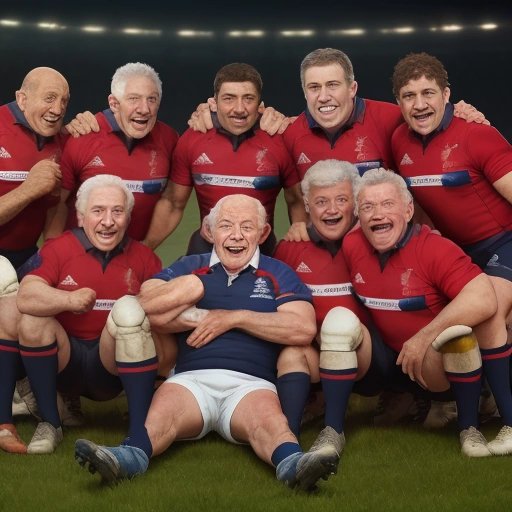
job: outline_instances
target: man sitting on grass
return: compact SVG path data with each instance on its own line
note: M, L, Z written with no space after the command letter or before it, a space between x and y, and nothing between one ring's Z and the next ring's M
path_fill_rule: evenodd
M305 490L314 490L317 481L336 471L339 455L330 445L321 450L303 453L282 412L275 388L276 360L282 345L309 345L316 332L314 311L309 290L285 264L260 254L258 245L264 242L270 231L264 208L257 199L237 194L221 198L207 217L207 232L214 244L213 253L185 256L143 285L138 299L153 328L163 332L178 332L178 354L175 372L155 393L146 421L145 436L131 437L118 447L99 446L87 440L76 440L75 456L80 464L98 472L107 483L130 478L147 471L150 457L162 454L174 441L201 438L213 430L232 443L249 443L259 457L276 468L277 478L292 487L297 486Z

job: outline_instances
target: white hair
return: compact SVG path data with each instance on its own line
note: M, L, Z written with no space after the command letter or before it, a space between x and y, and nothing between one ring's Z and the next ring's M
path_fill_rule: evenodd
M367 187L387 183L393 184L398 190L405 203L408 204L412 202L413 198L404 179L393 171L382 168L372 169L365 172L356 185L354 191L356 215L358 208L358 202L357 200L362 191Z
M355 188L360 178L356 167L352 164L346 161L331 159L318 161L307 170L301 183L301 189L304 196L307 197L311 187L330 187L344 181L350 181L353 190Z
M138 62L133 63L128 63L118 68L112 77L111 88L111 93L119 99L123 97L126 87L126 85L129 79L135 77L146 77L153 81L157 89L160 99L162 98L162 83L157 72L150 66L144 63Z
M75 207L77 212L83 215L85 214L86 206L91 192L95 189L105 187L117 187L122 190L126 198L126 209L129 216L133 210L134 202L134 195L127 187L123 180L118 176L106 174L99 174L84 181L77 192Z
M225 202L229 200L243 200L246 202L252 202L256 205L257 213L258 228L261 229L265 226L267 214L265 208L259 200L250 196L242 194L232 194L223 197L218 201L205 218L205 221L211 230L213 230L217 220L220 211Z

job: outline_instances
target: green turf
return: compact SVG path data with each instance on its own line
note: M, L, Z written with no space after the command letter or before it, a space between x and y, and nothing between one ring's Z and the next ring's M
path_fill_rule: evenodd
M66 430L64 440L54 454L45 456L17 456L0 452L0 512L74 511L78 512L199 511L209 512L224 511L334 512L357 511L506 511L512 502L512 487L509 481L511 458L468 459L461 456L456 428L452 425L439 432L427 432L417 425L377 429L371 426L371 413L376 401L355 396L351 400L346 429L347 443L338 474L320 485L319 493L306 495L292 491L276 481L273 469L257 459L248 447L232 445L213 434L198 442L178 443L161 456L153 459L146 475L112 488L101 486L98 477L91 475L74 461L73 448L75 439L83 437L105 444L116 444L124 437L126 429L126 404L123 398L100 404L83 399L86 427ZM195 202L191 199L184 221L173 236L158 251L166 265L185 252L189 233L199 224ZM20 435L29 442L36 423L28 418L21 418L17 423ZM302 441L305 448L309 447L322 425L318 420L304 429ZM278 211L277 234L282 235L286 229L285 210L281 196ZM500 425L495 422L484 426L484 433L491 439Z

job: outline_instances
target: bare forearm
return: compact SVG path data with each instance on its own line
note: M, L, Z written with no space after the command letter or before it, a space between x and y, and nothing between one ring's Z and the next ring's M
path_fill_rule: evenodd
M21 313L28 314L35 316L54 316L62 312L70 309L70 292L59 290L50 286L44 282L39 281L31 281L27 283L22 283L18 292L17 303L19 309Z
M5 224L11 220L36 198L25 190L23 186L20 186L0 198L0 225Z
M182 209L174 208L168 199L162 198L157 203L155 207L150 225L144 241L143 243L152 249L154 249L160 245L169 235L173 233L176 228L179 224L183 216L184 210Z

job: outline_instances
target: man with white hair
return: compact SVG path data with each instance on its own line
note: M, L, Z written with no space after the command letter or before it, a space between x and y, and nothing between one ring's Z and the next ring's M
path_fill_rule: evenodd
M76 207L79 227L47 242L37 254L33 270L23 278L18 292L17 303L22 316L19 322L19 352L36 399L42 420L38 425L28 448L28 453L52 453L62 439L62 430L57 405L57 390L95 400L108 400L117 396L124 389L127 396L130 419L130 435L136 438L140 435L137 429L142 428L151 397L158 364L153 339L137 308L131 307L142 283L161 269L160 260L150 249L126 236L134 199L132 193L118 176L99 175L85 181L77 192ZM120 314L113 306L115 301L124 295L128 313ZM137 334L137 343L132 343L133 333Z
M510 442L500 436L488 443L478 429L478 408L482 375L487 375L487 367L482 368L481 350L491 354L499 350L499 333L502 327L493 286L490 280L457 245L425 227L411 222L414 211L413 200L404 180L396 174L382 169L374 169L364 174L355 190L356 206L361 225L345 237L343 249L354 289L367 308L384 342L391 350L388 366L401 369L402 384L417 385L431 391L443 391L450 388L456 400L462 453L471 457L481 457L511 453ZM506 410L512 398L507 371L488 381L499 406Z
M249 443L259 457L276 468L276 477L288 485L311 491L321 477L327 478L337 467L338 454L330 447L313 454L303 453L281 410L275 387L276 360L282 345L308 345L315 334L314 312L309 291L286 264L260 254L259 246L269 234L270 226L265 220L265 209L257 199L237 193L220 199L207 217L205 226L214 242L212 254L184 256L143 286L139 299L153 328L166 332L178 332L178 354L175 374L157 390L146 420L147 436L145 443L136 443L131 437L125 444L115 447L100 446L87 440L76 440L75 455L79 463L98 473L109 483L146 472L150 457L163 453L175 440L200 439L213 429L230 442Z
M147 64L138 62L126 64L117 69L111 81L111 93L108 97L109 108L96 114L100 129L98 133L93 133L68 141L62 156L62 192L58 211L48 233L54 236L61 233L65 227L76 227L76 220L73 212L68 212L67 203L81 183L90 177L99 174L113 174L122 178L135 197L135 204L128 232L129 236L140 241L144 241L152 218L154 208L167 184L173 151L179 137L174 129L157 119L158 112L162 97L162 83L156 71ZM163 235L157 239L162 242Z

